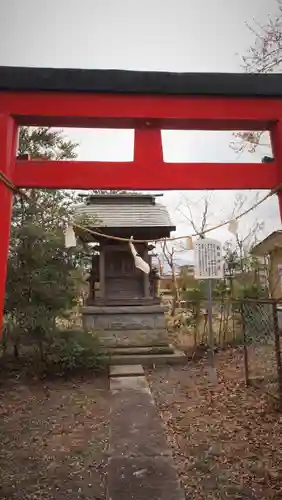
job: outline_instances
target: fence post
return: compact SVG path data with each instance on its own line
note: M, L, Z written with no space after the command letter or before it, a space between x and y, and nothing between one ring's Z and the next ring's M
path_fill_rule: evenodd
M248 355L248 351L246 333L246 327L244 311L243 303L241 303L240 307L242 323L243 331L243 339L244 359L244 364L245 382L246 386L250 386L249 372Z
M280 338L278 322L277 303L273 302L272 306L273 310L273 325L274 329L275 347L276 363L277 367L278 385L280 408L282 408L282 368L281 355Z

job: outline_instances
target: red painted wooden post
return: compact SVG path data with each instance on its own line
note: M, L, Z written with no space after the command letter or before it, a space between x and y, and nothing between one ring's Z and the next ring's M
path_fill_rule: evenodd
M7 268L7 263L9 244L11 217L13 194L11 190L0 180L0 340L2 335L2 328L3 314ZM17 140L17 126L12 117L0 114L0 169L9 179L13 179L15 164Z
M134 161L142 167L147 165L151 168L163 164L163 149L162 144L161 129L151 128L149 124L145 129L145 127L141 128L135 130L134 151Z
M270 132L272 147L273 152L276 164L277 178L277 184L282 183L282 121L278 121L272 128ZM279 206L281 221L282 219L282 187L277 194Z

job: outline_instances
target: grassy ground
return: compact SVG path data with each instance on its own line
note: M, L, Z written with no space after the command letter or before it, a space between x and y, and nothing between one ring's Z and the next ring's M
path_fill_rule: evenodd
M76 378L66 381L62 379L45 382L35 380L27 382L15 378L1 382L0 389L0 500L70 500L79 499L104 500L106 496L105 490L106 454L108 439L109 394L107 378Z
M149 372L148 377L160 414L164 422L167 435L187 497L191 500L227 499L256 500L277 500L282 498L282 414L278 412L276 404L263 392L251 387L246 389L243 382L243 350L237 349L218 354L216 358L218 381L216 385L212 384L207 363L203 361L184 367L169 367Z

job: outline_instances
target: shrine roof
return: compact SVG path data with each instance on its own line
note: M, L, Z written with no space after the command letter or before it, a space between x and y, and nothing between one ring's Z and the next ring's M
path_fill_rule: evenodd
M159 227L167 228L171 231L176 230L170 218L167 208L163 205L155 202L155 197L151 195L133 194L121 194L119 195L106 195L90 196L84 204L78 205L75 209L75 217L84 217L91 220L93 217L93 223L92 227L123 228L148 228Z
M33 91L82 92L128 94L191 95L223 96L230 97L282 97L282 74L215 73L180 73L117 70L89 69L51 68L19 67L0 66L0 91Z

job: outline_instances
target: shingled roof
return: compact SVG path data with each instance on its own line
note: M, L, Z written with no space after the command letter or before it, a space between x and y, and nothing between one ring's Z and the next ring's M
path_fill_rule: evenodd
M132 228L161 227L166 228L171 231L175 230L166 207L162 204L156 203L155 196L151 195L135 194L107 194L103 195L97 195L86 197L86 202L76 207L75 213L75 217L87 217L87 219L93 219L94 223L92 227L106 228Z
M273 232L269 235L263 240L254 246L252 250L251 251L252 254L259 257L265 256L269 254L278 248L282 248L282 230L278 230Z

